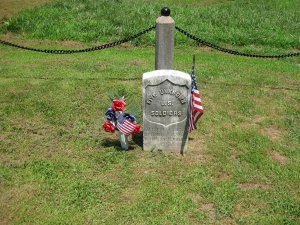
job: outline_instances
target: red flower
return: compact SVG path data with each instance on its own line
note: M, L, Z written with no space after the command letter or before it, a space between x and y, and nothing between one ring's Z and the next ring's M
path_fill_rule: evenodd
M113 124L111 122L107 121L102 124L104 125L102 125L105 131L108 132L114 133L115 132L115 128Z
M122 100L115 100L117 99L113 100L112 105L112 109L116 111L123 111L123 110L126 105L126 103Z
M138 124L136 124L136 126L133 132L132 131L132 135L137 135L139 132L140 134L141 128L142 127Z

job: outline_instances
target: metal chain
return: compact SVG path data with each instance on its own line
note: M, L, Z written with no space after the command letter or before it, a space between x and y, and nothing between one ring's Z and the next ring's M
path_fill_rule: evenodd
M23 46L12 43L7 41L1 40L0 39L0 44L22 49L27 50L45 53L52 54L69 54L78 53L89 52L93 51L106 49L112 47L128 42L141 36L149 32L154 29L155 29L155 26L153 26L140 32L136 34L120 40L113 42L97 46L89 48L72 50L52 50L40 49L28 47Z
M282 58L299 56L300 54L300 52L284 54L276 55L262 55L246 53L241 52L225 48L219 46L206 41L198 37L197 37L190 33L176 26L175 27L177 30L191 39L206 46L217 50L223 52L235 55L248 57L265 58Z
M80 53L94 51L101 50L120 45L121 44L128 42L151 31L156 28L153 26L140 32L136 34L120 40L113 42L93 47L89 48L72 50L52 50L32 48L19 45L9 42L8 41L0 40L0 44L22 49L27 50L45 53L52 54L67 54ZM248 57L265 58L282 58L299 56L300 52L284 54L276 55L262 55L246 53L240 52L238 51L225 48L222 47L206 41L182 29L177 26L175 26L176 29L183 34L195 41L211 48L227 53L235 55Z

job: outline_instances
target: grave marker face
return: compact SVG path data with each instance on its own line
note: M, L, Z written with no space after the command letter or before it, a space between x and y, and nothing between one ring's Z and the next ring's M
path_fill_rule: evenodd
M184 153L187 147L188 135L190 95L191 91L191 79L190 75L179 71L171 70L157 70L143 74L143 120L144 124L143 133L143 142L144 150L160 150Z

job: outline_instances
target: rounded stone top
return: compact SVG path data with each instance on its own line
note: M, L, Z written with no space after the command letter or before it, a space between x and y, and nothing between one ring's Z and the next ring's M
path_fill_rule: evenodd
M165 7L161 9L161 16L170 16L170 9L167 7Z

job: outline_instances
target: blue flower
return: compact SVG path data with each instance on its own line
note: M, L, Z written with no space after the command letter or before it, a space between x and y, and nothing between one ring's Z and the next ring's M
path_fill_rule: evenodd
M116 119L115 111L113 110L111 109L113 108L108 108L107 112L105 113L107 120L111 121L115 121Z
M136 120L136 119L133 115L126 113L124 113L124 117L130 121L133 122L137 121Z
M119 123L123 123L125 120L125 118L124 113L117 113L116 116L117 120Z

